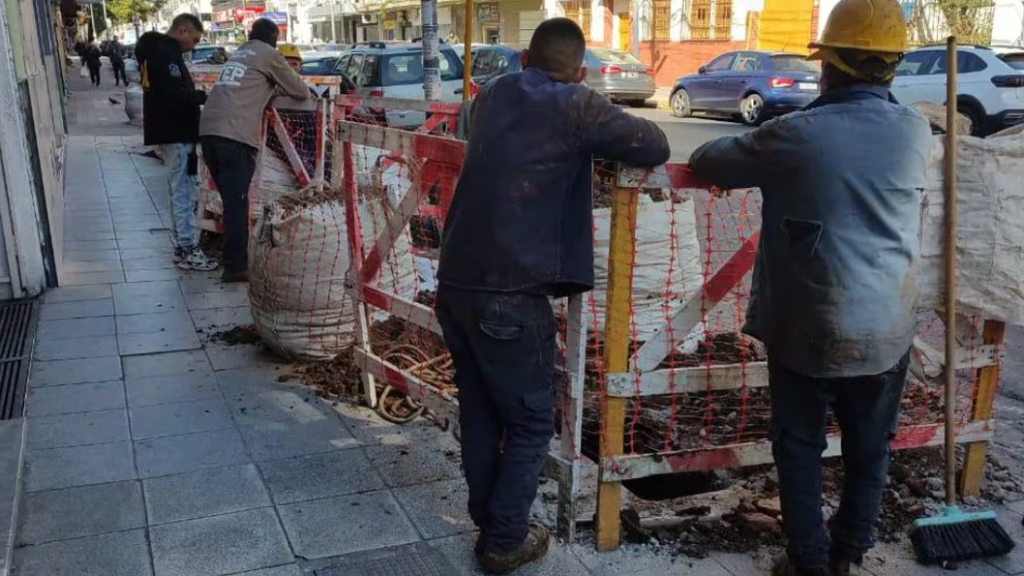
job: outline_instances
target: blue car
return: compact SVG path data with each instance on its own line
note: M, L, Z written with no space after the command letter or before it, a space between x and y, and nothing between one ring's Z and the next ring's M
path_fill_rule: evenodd
M738 116L743 123L750 126L757 126L772 117L801 109L818 97L820 70L817 63L806 60L804 56L796 54L753 51L738 51L723 54L699 69L698 73L678 79L670 98L673 115L682 118L698 111Z

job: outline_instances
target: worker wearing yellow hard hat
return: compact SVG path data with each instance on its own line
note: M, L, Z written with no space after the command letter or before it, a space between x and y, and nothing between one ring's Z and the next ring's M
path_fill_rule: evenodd
M768 351L772 449L778 472L782 520L788 548L772 569L775 576L845 576L854 572L874 543L873 531L879 515L889 464L889 443L895 430L915 332L915 289L913 269L919 257L920 200L932 147L930 124L917 111L899 104L889 91L899 60L908 48L904 15L897 0L841 0L832 12L810 58L822 61L819 96L802 110L768 121L752 132L708 142L692 154L689 166L696 176L723 190L759 188L763 197L761 234L744 332L764 342ZM824 529L821 455L826 447L829 407L841 430L845 477L839 506Z
M284 56L289 65L297 72L301 71L302 57L298 47L294 44L282 44L278 49L281 55Z

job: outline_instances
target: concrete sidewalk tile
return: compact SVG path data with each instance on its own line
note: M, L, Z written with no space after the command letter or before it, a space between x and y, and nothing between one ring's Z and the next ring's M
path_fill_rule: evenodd
M120 253L117 249L95 250L77 250L74 249L64 252L64 263L91 261L121 261Z
M874 574L890 576L935 576L937 568L922 565L917 562L909 539L897 544L880 544L866 555L864 563L864 568ZM1005 576L1005 572L982 561L959 563L956 573L959 576Z
M126 408L123 384L120 380L113 381L30 388L26 397L26 415L33 417L117 409Z
M116 239L100 239L98 240L84 240L74 241L70 246L66 245L64 249L72 248L83 251L100 250L108 250L117 249L118 247Z
M33 362L31 375L29 381L30 387L41 387L81 383L109 381L122 378L121 359L117 356L109 356L93 358L49 361L45 362L39 361Z
M419 540L419 536L391 494L387 490L356 495L278 506L279 513L296 555L309 559L332 557L359 551L411 543Z
M121 249L147 248L173 248L173 243L169 235L164 233L142 233L144 234L130 235L125 234L118 236L116 241Z
M120 316L116 317L117 333L120 335L159 332L195 332L192 320L187 311L177 311Z
M117 340L119 353L124 356L140 355L202 349L202 347L195 331L191 329L184 331L163 331L125 335L118 335Z
M213 370L203 350L188 351L126 357L124 361L125 376L131 378L152 377L178 374L197 373L209 373Z
M130 413L133 440L138 440L168 436L174 436L232 428L234 425L224 400L219 398L188 402L131 408Z
M249 298L247 292L239 291L206 291L186 294L186 300L189 310L217 309L244 306L249 306Z
M213 373L197 373L138 378L126 378L125 383L129 407L152 406L217 398L223 397Z
M144 481L147 508L151 524L161 524L235 512L273 505L254 464L242 466L219 468L179 475L148 479Z
M297 564L288 564L286 565L278 566L239 573L235 576L302 576L302 572Z
M123 409L117 409L80 413L28 418L28 432L26 446L30 449L52 448L105 443L130 440L127 411Z
M395 446L408 446L416 442L425 441L429 443L437 441L444 435L451 437L451 433L442 431L433 424L420 420L404 425L398 425L385 421L371 409L346 403L339 403L331 408L341 416L346 425L360 442L367 445L381 444ZM447 444L447 440L440 441Z
M725 568L727 572L733 576L746 576L756 574L769 574L775 557L778 552L763 550L753 553L735 553L711 552L709 557Z
M72 262L64 264L63 268L63 272L72 274L85 273L110 272L116 273L125 271L121 261L90 261L88 262Z
M118 296L118 288L124 286L143 286L157 282L149 282L147 283L129 283L114 285L115 303L115 311L117 315L146 314L172 311L185 309L184 298L179 294L154 293L150 294L137 294L129 296Z
M433 539L474 531L476 528L467 511L468 489L464 480L456 479L417 485L394 489L394 495L424 538Z
M111 285L124 282L124 276L123 272L91 272L89 273L70 273L65 276L63 281L65 286Z
M155 247L121 248L122 261L152 258L163 258L167 260L171 260L174 252L173 248L169 245L165 247Z
M141 488L138 481L126 481L26 494L22 503L18 541L21 545L37 544L146 527L146 517Z
M159 576L206 576L212 574L227 574L288 563L295 561L272 507L158 526L150 529L154 565Z
M175 267L173 268L150 269L142 270L125 270L124 274L127 283L136 283L158 281L175 280L183 276L183 272Z
M294 458L260 463L259 467L276 503L283 504L384 489L383 481L360 450L351 449Z
M218 371L252 367L268 368L272 369L287 364L283 360L273 355L261 345L237 345L231 346L222 344L206 343L205 350L213 368Z
M280 376L286 372L282 370L253 369L243 368L238 369L219 371L215 373L219 385L225 397L229 398L246 395L254 395L282 391L311 394L308 389L296 382L279 382Z
M117 340L114 336L106 335L43 341L37 342L33 352L33 359L40 361L49 361L101 357L106 356L116 356L118 352Z
M125 271L158 270L163 269L176 269L176 265L173 260L171 254L166 255L152 256L140 258L126 259L122 259L122 266Z
M251 310L249 306L242 306L238 307L209 310L199 310L191 311L192 318L197 329L208 330L212 328L229 328L252 323Z
M43 297L43 301L48 304L112 299L112 292L110 286L90 286L86 287L61 287L55 288L45 293Z
M135 467L133 463L132 447L129 442L116 442L114 443L40 450L28 450L25 454L25 491L32 492L136 479Z
M123 312L121 308L136 306L143 304L158 304L162 301L170 301L183 300L180 288L176 281L155 281L147 283L124 284L113 287L112 292L115 308L118 314L137 313L167 312L172 310L147 310L139 312Z
M359 444L340 423L325 420L311 423L293 424L278 422L270 422L255 426L240 426L239 429L254 460L259 461L277 460L291 457L321 453L355 447Z
M95 536L18 549L15 556L15 567L17 576L149 576L153 575L144 529Z
M1021 529L1021 514L1004 507L996 510L998 521L1014 541L1016 546L1009 554L988 559L988 563L1000 569L1008 574L1019 574L1024 573L1024 536Z
M36 340L40 342L62 339L115 335L115 324L113 316L98 318L85 318L61 320L39 321Z
M730 576L729 572L713 558L694 559L672 553L653 553L647 549L639 553L637 546L625 545L614 551L608 552L598 552L591 546L575 545L570 547L572 553L594 576L659 576L665 574L699 574L703 576Z
M515 572L516 576L585 576L591 573L570 551L555 541L552 541L548 554L537 562L523 567ZM440 551L457 570L457 576L476 576L480 573L473 549L477 534L469 533L432 541L429 544ZM672 574L692 574L696 576L706 576L701 572L665 572L665 576ZM617 574L632 576L632 573L623 570ZM714 572L707 576L720 576Z
M389 487L399 487L443 480L462 479L462 473L457 462L459 451L454 448L443 448L427 443L417 443L410 446L373 445L366 448L366 453Z
M187 295L210 292L219 293L236 293L247 294L247 284L243 283L230 283L226 284L221 281L219 276L205 278L201 277L197 277L182 279L179 283L182 289L183 293ZM248 306L247 302L244 306Z
M116 234L112 231L94 232L83 232L65 231L64 238L65 245L72 244L77 241L82 240L90 241L101 240L107 240L116 239Z
M250 463L250 459L238 431L234 429L223 430L186 435L140 440L135 442L135 450L140 478L146 478L191 472L205 469Z

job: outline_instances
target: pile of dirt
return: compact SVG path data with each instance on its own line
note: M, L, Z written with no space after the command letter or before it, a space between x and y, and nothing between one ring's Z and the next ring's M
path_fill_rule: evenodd
M711 333L708 338L699 342L696 353L685 354L677 351L668 355L659 367L661 369L749 363L767 361L767 355L763 345L750 338L735 332Z
M302 363L295 367L291 376L297 377L300 381L313 389L318 396L334 400L340 399L345 400L358 401L361 397L361 371L355 364L353 351L351 347L330 360Z
M223 343L230 346L241 345L258 345L263 342L256 328L253 324L247 324L212 333L210 336L210 341Z
M632 508L636 521L623 517L630 541L640 543L655 543L691 557L705 557L712 551L745 552L783 544L781 503L778 496L778 477L773 465L722 473L729 475L727 489L664 501L633 500ZM895 452L876 530L879 542L901 542L916 519L937 514L943 506L943 479L942 448L934 447ZM1024 499L1024 485L1004 466L990 456L986 464L981 498L968 499L968 507L989 508L1006 502ZM822 509L825 523L838 511L844 472L839 458L824 461L823 474L824 496Z

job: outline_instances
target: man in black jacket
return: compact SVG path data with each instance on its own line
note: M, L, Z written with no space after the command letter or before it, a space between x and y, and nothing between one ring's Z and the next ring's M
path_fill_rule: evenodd
M438 274L436 313L454 362L459 401L463 464L468 487L470 516L482 532L475 551L485 573L505 574L544 555L549 536L543 527L528 525L529 511L537 493L540 471L554 430L555 320L549 298L581 293L593 288L592 156L650 167L667 162L671 151L664 133L653 123L631 115L580 83L588 72L583 66L586 44L582 30L572 20L557 18L540 23L522 57L524 71L503 76L488 83L472 105L467 151L461 176L445 221Z
M196 206L198 199L198 189L194 170L190 170L190 159L194 161L199 134L200 106L206 102L206 92L196 89L183 59L183 53L191 51L203 35L202 22L195 16L187 13L175 17L168 33L148 32L137 41L136 56L139 65L144 93L143 108L145 145L162 145L165 165L167 165L176 245L174 259L180 269L205 271L216 269L219 263L208 258L198 246L198 230L196 222Z
M124 48L115 35L108 45L108 54L113 71L116 87L119 83L123 83L126 87L128 84L124 59Z

